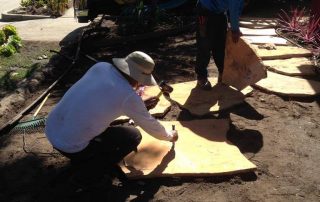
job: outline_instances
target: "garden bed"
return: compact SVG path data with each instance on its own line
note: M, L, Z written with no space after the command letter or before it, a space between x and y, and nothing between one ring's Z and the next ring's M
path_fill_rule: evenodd
M53 1L50 3L48 3L52 1L38 1L37 0L33 2L28 0L26 0L21 2L20 7L14 9L10 11L3 13L2 14L2 21L17 21L30 20L47 18L58 17L63 15L68 8L72 7L72 1L68 0L60 1Z

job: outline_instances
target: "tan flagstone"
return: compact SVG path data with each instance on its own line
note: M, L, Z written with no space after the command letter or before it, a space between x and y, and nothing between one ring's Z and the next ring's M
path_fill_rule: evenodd
M120 165L129 178L147 178L173 176L212 176L217 175L232 174L256 170L256 166L245 158L238 148L226 139L226 134L229 128L229 120L218 120L210 119L205 120L184 121L180 122L175 121L169 122L161 122L165 127L170 128L173 124L180 135L178 140L174 145L170 142L157 140L149 135L139 128L143 136L142 141L138 148L138 152L129 154L125 159L125 165Z
M280 37L272 36L243 36L242 38L246 40L248 43L255 44L269 44L269 43L277 45L288 45L288 41L287 40Z
M255 83L261 79L266 77L266 69L263 64L261 60L257 55L253 46L252 46L246 42L241 38L239 39L238 43L233 43L230 31L227 36L226 48L225 57L224 67L224 71L222 79L223 82L240 90L244 89L246 87Z
M311 80L294 77L282 75L268 71L268 77L265 79L263 79L254 85L257 87L268 92L286 96L299 97L306 97L319 95L320 91L320 82L318 81Z
M290 76L313 76L317 75L316 68L311 60L307 58L301 57L297 57L299 58L282 59L276 60L264 60L263 62L267 69L274 72Z
M183 108L187 109L190 113L197 116L201 116L210 113L215 113L229 108L239 104L243 103L245 96L254 90L250 87L246 88L241 91L239 91L226 85L221 84L217 84L217 78L209 78L210 82L215 86L209 91L202 90L196 87L196 81L185 82L171 85L174 89L170 96L171 99L179 104Z
M254 29L242 27L240 27L240 30L244 36L275 36L277 35L274 28L262 29Z
M240 23L239 23L241 27L249 28L254 29L260 29L275 28L277 26L277 22L276 19L272 18L246 18L242 17L240 20Z
M261 46L254 46L256 49L257 54L262 60L281 59L286 59L296 57L308 57L312 56L312 52L306 49L293 46L275 46L275 49L267 50L269 49L261 48Z

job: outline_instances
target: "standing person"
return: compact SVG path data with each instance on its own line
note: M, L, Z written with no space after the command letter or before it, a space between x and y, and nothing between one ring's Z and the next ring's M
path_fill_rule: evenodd
M197 47L196 64L195 71L197 75L197 87L206 90L211 90L211 83L207 80L208 74L207 67L209 63L210 59L210 51L218 69L219 74L218 78L218 82L221 82L224 65L226 35L228 27L227 13L229 13L230 18L229 19L231 26L232 38L234 43L238 42L240 36L242 35L239 28L239 18L242 11L243 5L243 0L198 0L197 5L198 21L197 38Z
M138 87L138 85L158 85L151 74L154 69L154 62L150 56L142 52L136 51L130 54L125 58L113 58L114 65L103 62L98 63L91 67L82 78L73 85L65 94L56 106L50 113L47 119L45 131L47 137L51 144L63 155L71 160L71 164L80 165L85 165L87 170L92 170L92 173L88 173L89 179L93 179L92 174L97 178L101 177L107 168L116 164L128 154L136 149L142 138L139 130L133 127L117 126L110 126L111 122L121 115L126 115L131 118L148 133L160 140L175 142L178 138L177 132L172 130L166 130L156 119L151 116L146 107L157 103L158 99L154 97L148 99L144 102L137 94L134 88Z

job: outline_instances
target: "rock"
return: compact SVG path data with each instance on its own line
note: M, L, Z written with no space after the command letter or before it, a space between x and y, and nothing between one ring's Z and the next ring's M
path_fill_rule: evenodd
M226 49L224 72L222 78L223 83L227 84L234 87L239 90L241 90L248 86L253 84L266 77L267 76L265 67L261 60L257 55L254 48L246 42L241 38L239 39L238 43L233 43L231 33L230 31L227 36Z
M301 97L315 96L320 94L320 82L318 81L299 78L287 76L275 73L268 71L268 76L266 79L262 79L262 80L255 84L256 87L263 90L280 95L286 96Z
M286 45L288 44L287 40L279 37L271 36L244 36L241 38L244 38L246 40L250 43L255 44L262 44L271 43L281 45Z
M273 71L277 73L286 75L291 76L315 76L317 75L316 68L311 60L307 58L303 57L299 57L295 58L285 59L271 60L267 60L263 61L264 65L268 68L266 69Z
M276 44L270 43L266 43L268 44L259 45L258 48L260 49L275 50L277 49L275 45Z
M39 71L38 71L34 73L32 77L32 78L40 81L44 80L45 76L44 78L44 73Z
M225 110L236 105L243 103L246 95L253 91L252 87L248 87L241 91L239 91L226 85L222 85L220 84L214 85L210 91L206 91L196 88L196 81L191 81L189 82L184 82L171 85L174 89L172 93L170 94L170 98L183 108L188 110L192 114L198 116L202 116L209 113L216 113L222 110ZM213 84L217 83L217 78L209 78L209 81Z
M240 30L243 34L244 36L248 35L246 36L275 36L277 35L274 28L264 29L252 29L248 28L240 27Z
M16 72L12 72L11 74L10 72L10 77L14 77L19 74Z
M31 79L28 84L28 89L29 89L31 93L36 91L38 89L38 85L41 83L36 79Z

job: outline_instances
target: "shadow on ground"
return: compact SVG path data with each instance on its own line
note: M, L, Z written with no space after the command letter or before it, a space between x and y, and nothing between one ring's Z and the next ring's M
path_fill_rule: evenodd
M257 177L254 172L230 176L220 176L204 178L189 177L185 178L163 178L135 181L125 184L120 183L116 178L111 186L107 183L103 184L98 184L87 190L81 189L70 182L70 176L62 176L61 173L65 172L68 167L68 162L64 162L64 166L56 165L45 165L48 157L42 157L31 155L27 155L17 160L0 166L0 177L1 181L0 190L0 197L1 201L75 201L117 201L122 202L130 200L133 201L147 201L151 200L161 187L169 187L180 186L186 183L193 183L198 181L217 184L228 181L232 183L241 183L241 181L255 181ZM49 158L60 158L56 156Z

